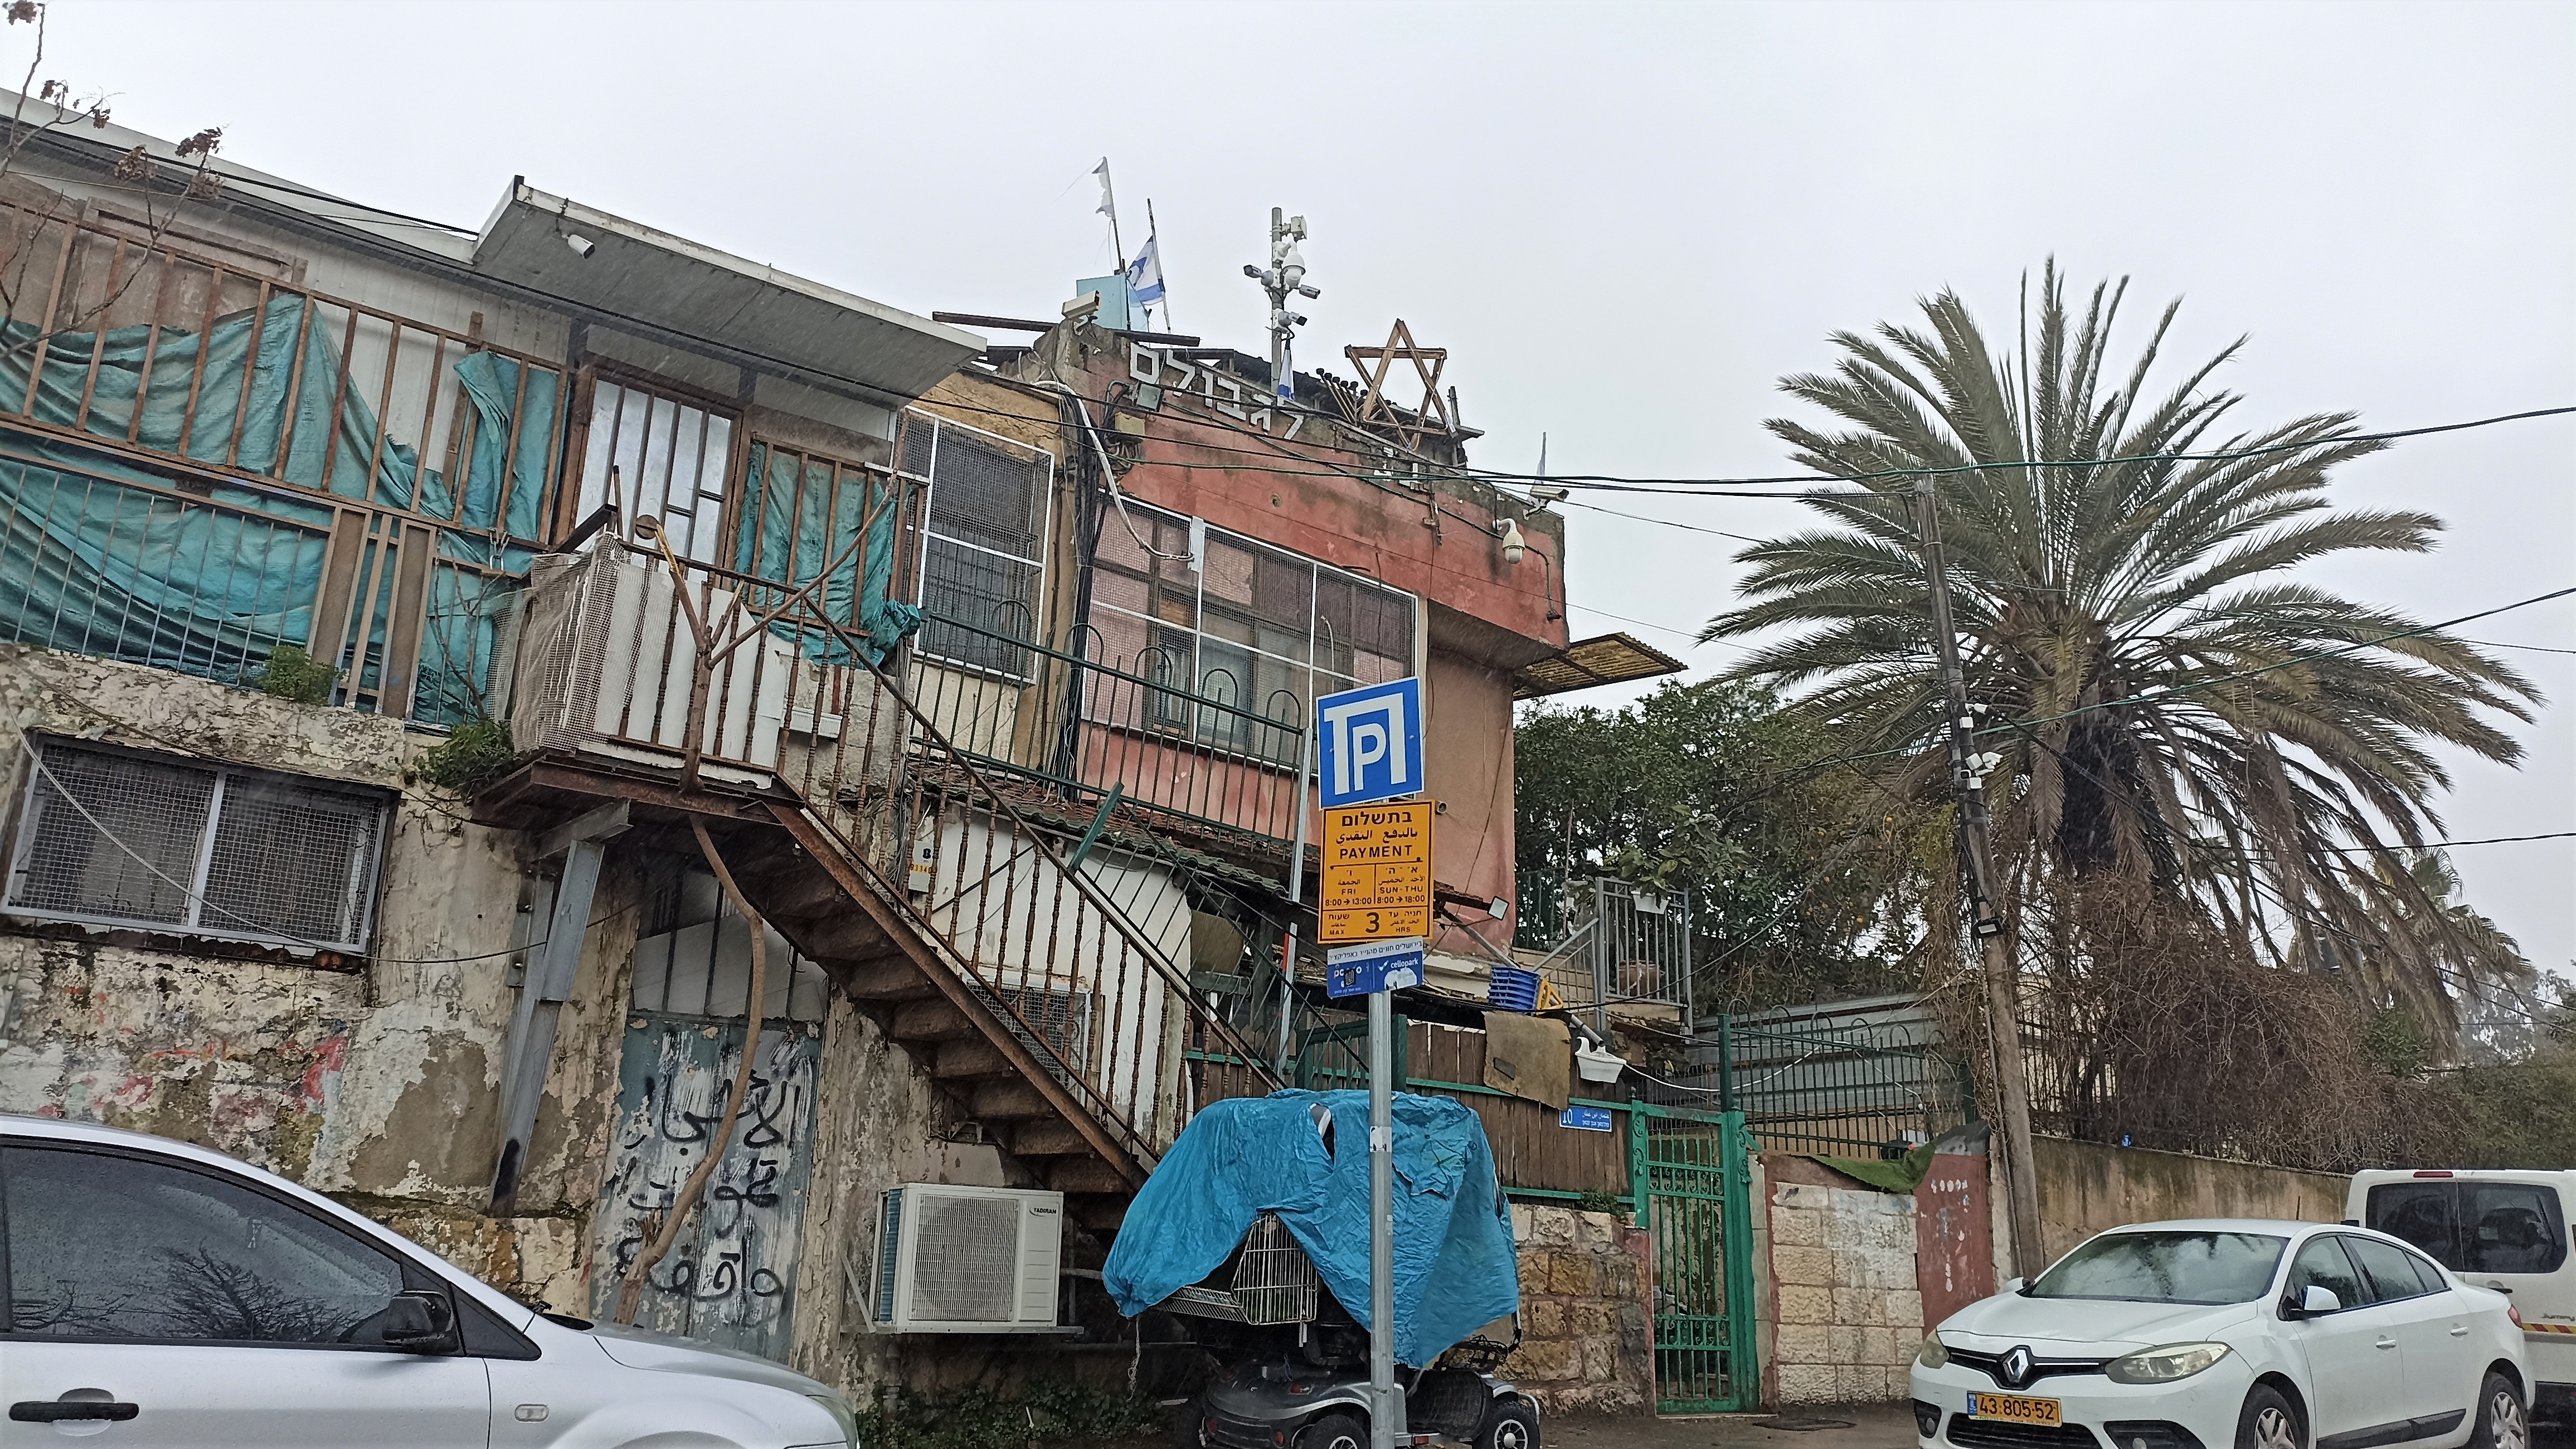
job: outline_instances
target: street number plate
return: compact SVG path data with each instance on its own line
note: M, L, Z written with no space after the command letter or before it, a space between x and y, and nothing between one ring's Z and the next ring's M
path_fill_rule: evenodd
M1968 1411L1973 1418L2039 1426L2056 1427L2062 1425L2060 1403L2056 1400L1996 1394L1971 1393L1968 1397Z

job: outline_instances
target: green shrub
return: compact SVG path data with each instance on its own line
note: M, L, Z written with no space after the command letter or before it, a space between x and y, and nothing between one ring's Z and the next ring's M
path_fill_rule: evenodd
M304 647L281 644L273 649L261 668L247 677L247 682L271 696L302 704L317 705L327 702L341 671L325 666L313 659Z
M1166 1410L1149 1398L1061 1381L1044 1381L1012 1396L974 1387L946 1396L924 1396L893 1385L880 1385L872 1402L860 1410L861 1441L875 1449L1020 1449L1032 1442L1094 1444L1104 1441L1159 1435L1166 1422Z
M431 783L467 797L476 794L509 773L517 758L507 723L489 719L477 719L456 726L444 742L422 753L408 768L406 777Z

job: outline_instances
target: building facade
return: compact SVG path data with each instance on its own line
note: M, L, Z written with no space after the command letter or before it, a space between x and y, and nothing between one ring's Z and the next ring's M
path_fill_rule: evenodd
M1347 1076L1349 1021L1323 1001L1313 931L1307 724L1318 693L1409 676L1425 680L1446 994L1409 1033L1479 1034L1480 985L1513 930L1511 708L1566 658L1560 525L1519 498L1460 477L1469 432L1433 397L1407 409L1317 373L1277 400L1257 360L1066 321L1013 348L516 184L479 232L443 232L226 165L219 194L141 200L113 173L131 147L176 166L168 145L114 130L42 133L0 195L8 335L0 341L0 776L9 790L0 919L0 1112L76 1116L207 1143L342 1198L535 1304L605 1318L671 1209L699 1193L668 1253L640 1273L639 1321L777 1357L837 1384L958 1382L1025 1361L1026 1338L915 1339L870 1330L887 1191L910 1182L1062 1192L1067 1266L1097 1267L1129 1196L1200 1102ZM1534 1153L1520 1186L1544 1198L1617 1192L1617 1169ZM1103 1307L1076 1270L1060 1316L1097 1334ZM736 1077L747 1083L729 1140L717 1136ZM1535 1104L1494 1091L1488 1121Z

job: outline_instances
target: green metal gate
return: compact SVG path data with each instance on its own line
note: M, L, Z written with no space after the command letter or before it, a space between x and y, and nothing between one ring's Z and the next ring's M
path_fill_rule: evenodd
M1695 1112L1634 1103L1631 1108L1631 1182L1639 1223L1647 1229L1651 1246L1648 1268L1656 1405L1658 1412L1703 1412L1751 1409L1758 1400L1759 1378L1754 1347L1751 1192L1744 1116L1737 1112Z

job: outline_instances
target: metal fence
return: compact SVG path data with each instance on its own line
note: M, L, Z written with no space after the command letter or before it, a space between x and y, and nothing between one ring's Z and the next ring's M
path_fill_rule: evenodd
M1691 1012L1691 901L1687 891L1661 893L1602 876L1566 884L1544 873L1528 872L1521 879L1521 918L1515 942L1524 952L1544 953L1521 961L1553 986L1565 1005L1594 1010L1596 1027L1606 1030L1606 1014L1612 1005L1671 1007L1687 1031Z
M1871 1158L1928 1140L1978 1118L1969 1064L1941 1047L1913 1002L1902 997L1740 1017L1722 1015L1701 1024L1695 1038L1691 1072L1672 1085L1649 1084L1649 1100L1742 1112L1762 1149Z

